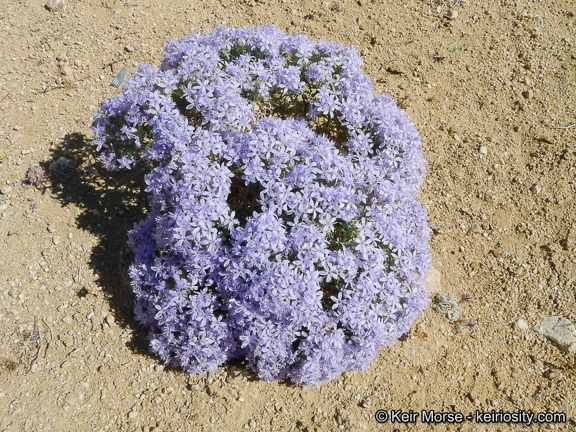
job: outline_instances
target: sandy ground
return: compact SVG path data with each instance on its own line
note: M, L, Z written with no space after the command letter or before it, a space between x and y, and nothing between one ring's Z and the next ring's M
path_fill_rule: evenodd
M532 328L548 316L562 316L576 324L576 202L574 178L576 166L576 118L576 7L574 1L394 1L347 0L335 7L333 2L274 0L249 1L67 0L64 12L45 9L43 0L3 1L0 14L0 431L336 431L409 430L420 431L575 430L576 360ZM110 83L123 66L129 73L139 61L158 66L165 41L195 32L208 32L223 23L235 27L273 23L285 31L354 45L363 54L365 72L376 84L376 92L393 94L421 132L429 170L420 195L435 233L431 242L434 265L442 277L442 293L468 293L473 301L461 303L461 321L453 324L445 314L431 306L416 322L404 341L384 349L367 372L348 373L318 389L258 381L239 364L221 368L215 376L195 376L168 369L147 354L145 337L132 318L132 296L123 276L126 266L125 233L138 214L129 176L103 179L89 153L92 115L102 101L118 93ZM492 410L565 413L568 422L527 426L479 423L473 420L457 424L377 424L374 415L378 409L473 414ZM53 167L53 179L34 188L25 182L27 170L34 164Z

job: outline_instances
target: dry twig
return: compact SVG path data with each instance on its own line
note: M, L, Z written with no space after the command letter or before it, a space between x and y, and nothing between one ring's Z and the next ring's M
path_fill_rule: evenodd
M562 127L555 127L555 129L569 129L573 127L576 127L576 123L568 126Z

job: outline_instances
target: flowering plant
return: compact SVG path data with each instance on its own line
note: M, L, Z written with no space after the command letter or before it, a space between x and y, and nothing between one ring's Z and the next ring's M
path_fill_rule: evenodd
M129 271L136 297L136 318L149 329L151 350L168 363L193 373L211 372L231 358L245 358L263 380L289 379L298 384L318 385L347 370L366 369L381 347L396 342L430 301L422 283L430 264L427 217L416 198L426 166L415 127L389 96L374 96L372 83L360 70L361 59L352 47L287 35L273 26L237 30L221 26L209 35L196 34L168 42L160 69L141 65L117 96L103 103L94 121L95 145L108 169L129 168L141 163L147 167L145 182L150 201L148 214L128 235L136 258Z

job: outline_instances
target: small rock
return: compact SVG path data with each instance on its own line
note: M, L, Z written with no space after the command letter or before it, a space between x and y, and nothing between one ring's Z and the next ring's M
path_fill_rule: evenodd
M71 317L69 316L67 316L63 318L62 321L67 324L71 324L73 321Z
M532 82L530 78L529 77L525 77L523 80L523 83L526 85L531 85Z
M544 372L544 377L548 379L552 380L558 377L558 373L552 369L550 369Z
M256 427L256 421L252 419L251 419L248 424L249 426L253 428Z
M530 192L533 194L539 194L541 191L541 187L537 184L535 184L530 187Z
M433 266L431 266L425 282L426 289L432 294L438 294L441 290L441 273Z
M52 240L52 241L54 245L58 245L60 242L60 238L58 236L54 236Z
M45 7L51 11L59 12L58 11L64 12L66 8L66 4L65 0L47 0L45 6Z
M559 345L561 349L570 353L576 353L576 328L572 322L565 318L558 316L552 316L545 318L541 324L534 327L535 330L541 332L549 339Z
M386 71L391 74L396 75L402 75L406 74L406 71L402 64L396 63L394 63L387 66Z
M11 132L9 135L8 139L9 143L13 145L21 139L23 135L21 133L15 132Z
M572 228L568 232L566 239L566 248L569 250L576 248L576 229Z
M125 51L129 53L134 52L134 47L130 46L132 45L127 45L124 49Z
M517 325L519 329L523 330L527 330L529 327L525 320L521 319L520 318L517 322Z
M106 317L106 321L110 327L111 326L114 325L115 321L113 315L109 314Z
M26 149L23 149L21 152L22 155L26 155L30 153L30 150Z
M72 405L76 404L78 400L77 396L72 393L68 393L65 398L65 403Z
M51 225L48 225L47 229L49 233L53 233L55 232L55 228Z
M59 53L61 54L57 55L56 60L59 62L67 62L68 60L68 58L66 54L64 53Z
M87 319L90 320L93 318L94 314L94 312L90 312L89 314L88 312Z
M532 90L527 90L523 92L522 93L523 97L527 99L532 99L534 94Z
M455 10L450 10L446 13L445 17L451 20L456 19L458 16L458 12Z
M1 188L0 189L0 193L4 195L7 195L11 193L13 189L12 188L11 186L5 186Z
M481 146L479 150L480 153L485 155L486 153L487 155L488 150L486 146Z
M335 2L334 2L332 6L332 10L336 12L342 12L344 8L342 3L337 1Z
M65 76L70 78L71 77L73 76L73 70L68 64L64 65L60 68L60 73Z
M74 65L77 67L81 67L82 65L81 61L79 59L75 59L74 61Z
M491 251L490 249L490 253L496 258L499 258L500 256L500 252L498 250L494 249L492 249Z
M470 228L469 232L475 234L481 233L482 232L482 228L476 223L473 223Z
M128 417L129 419L133 419L137 417L138 416L138 412L135 410L133 410L129 412Z

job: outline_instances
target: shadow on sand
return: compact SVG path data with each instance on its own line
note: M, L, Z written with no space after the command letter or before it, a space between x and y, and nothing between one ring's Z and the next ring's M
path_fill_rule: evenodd
M142 191L144 172L135 170L110 172L104 169L93 149L91 142L84 134L72 133L65 136L52 152L51 159L41 164L45 169L51 181L50 188L52 193L63 206L72 204L82 210L76 221L78 228L88 231L99 239L98 245L92 249L89 265L97 276L97 281L105 293L112 309L116 312L118 324L135 330L129 347L134 351L148 356L148 344L145 330L134 319L133 309L135 297L130 286L127 270L133 258L132 252L127 245L127 233L133 226L136 221L144 219L146 198ZM79 297L90 294L85 287L78 292Z

